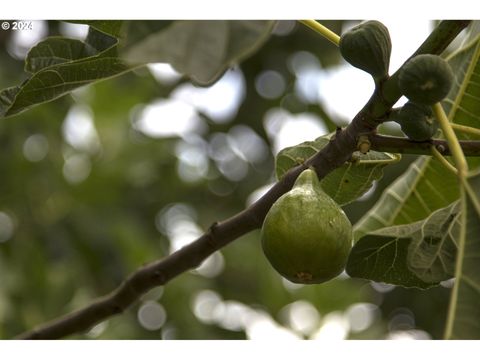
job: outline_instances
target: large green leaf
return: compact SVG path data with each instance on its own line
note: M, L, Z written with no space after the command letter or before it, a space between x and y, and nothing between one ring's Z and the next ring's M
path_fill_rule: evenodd
M450 206L438 210L431 214L422 224L420 229L412 235L412 241L409 247L408 252L407 263L410 270L418 277L424 281L431 283L443 281L452 278L454 274L457 249L457 241L460 231L461 226L460 219L461 219L459 202L457 201Z
M66 63L90 57L97 54L97 50L90 45L80 40L57 37L51 37L46 40L41 42L32 48L29 52L25 62L25 71L32 73L35 73L45 68L59 64Z
M456 280L452 292L451 301L445 336L448 339L480 339L480 172L477 172L473 175L469 176L466 182L466 190L462 197L462 227L459 238L458 258L455 275Z
M160 32L166 29L176 21L165 20L160 21L126 21L123 26L122 30L120 46L125 53L129 47L135 46L151 36L154 36Z
M383 175L383 168L387 165L400 160L400 155L385 153L374 151L370 151L366 154L362 154L356 151L353 156L355 160L347 163L331 172L321 181L321 185L324 191L334 200L340 205L344 205L355 200L371 188L373 182L380 179ZM329 134L320 137L313 141L307 141L292 147L288 147L280 151L276 158L276 176L279 179L291 168L300 164L327 145L330 139L333 134Z
M424 220L409 224L390 227L380 229L366 235L357 241L350 254L346 270L351 277L358 277L408 287L428 288L453 277L456 252L457 250L455 241L459 228L459 206L457 201L448 207L437 210Z
M99 31L116 38L120 37L122 32L122 28L126 22L121 20L86 20L84 21L80 20L71 21L69 22L88 25L94 28Z
M57 37L47 38L33 47L26 58L25 70L32 75L20 86L11 87L0 92L0 117L7 117L19 113L39 104L53 100L70 92L79 87L119 75L136 67L155 62L168 62L200 85L207 85L213 83L231 66L243 60L259 48L268 39L275 21L140 21L93 20L73 22L90 25L86 41ZM118 56L119 50L130 62Z
M27 56L25 70L33 73L31 77L18 87L6 89L0 92L0 115L5 117L16 114L37 105L60 97L79 87L129 71L131 68L119 59L115 54L116 39L91 28L85 42L71 39L64 39L56 37L46 39L33 47Z
M378 230L361 238L353 247L347 264L346 271L351 277L360 278L407 287L414 287L425 289L435 285L425 282L420 279L408 268L407 261L408 249L411 242L411 232L417 231L420 227L420 223L413 223L415 224L392 227Z
M405 173L401 176L389 187L371 210L355 224L354 234L356 239L370 232L383 227L410 223L424 218L435 210L446 206L459 198L459 189L456 177L442 166L436 159L428 156L423 156L413 163ZM457 123L479 128L480 120L480 87L477 82L480 77L480 37L477 36L474 40L452 55L448 60L455 74L455 84L448 96L442 103L451 121ZM477 168L480 164L479 158L469 158L468 162L471 169ZM459 138L467 139L474 138L473 135L460 134Z
M165 62L172 64L178 71L187 75L199 85L208 85L213 83L231 66L242 60L251 54L267 40L274 25L274 21L262 21L256 20L234 21L218 20L216 21L177 21L167 28L151 34L142 41L123 50L122 57L132 64L146 63Z
M478 100L480 96L480 88L478 81L480 74L480 35L476 39L454 54L448 60L450 65L455 70L456 80L447 98L442 103L449 118L452 122L478 128L480 124L480 103ZM477 139L480 137L469 134L459 133L458 136L461 139ZM476 159L471 163L477 166L480 162Z
M435 210L456 200L458 196L457 179L453 174L446 172L443 166L438 161L426 156L422 156L410 165L406 172L385 190L378 202L371 209L355 226L354 233L356 240L367 233L381 228L396 225L411 223L425 218Z

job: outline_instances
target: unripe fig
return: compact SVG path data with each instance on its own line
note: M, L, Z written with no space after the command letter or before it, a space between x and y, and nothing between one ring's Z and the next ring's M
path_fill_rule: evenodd
M335 277L343 271L352 245L352 227L349 220L341 208L322 189L315 171L308 169L301 173L291 190L282 196L273 204L266 217L262 229L262 243L263 251L273 267L284 277L292 282L308 284L325 282Z
M371 74L375 81L382 80L388 76L388 71L392 46L390 36L387 28L381 22L372 20L364 22L352 28L341 36L339 46L340 52L344 59L352 65Z
M404 64L399 74L398 82L401 92L410 100L420 104L431 105L444 99L448 94L453 84L454 76L451 68L447 61L437 55L427 54L423 54L414 57Z
M402 130L409 139L416 141L425 141L430 139L436 132L438 128L438 122L436 121L431 107L429 106L408 101L401 109L396 120L400 125Z

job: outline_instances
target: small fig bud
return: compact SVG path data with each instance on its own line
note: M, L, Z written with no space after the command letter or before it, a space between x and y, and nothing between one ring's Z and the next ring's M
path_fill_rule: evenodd
M392 46L390 36L388 30L381 22L372 20L364 22L352 28L341 36L339 46L341 54L345 60L355 67L370 73L376 82L388 77L388 71Z
M295 283L321 283L332 279L343 271L352 245L352 226L344 212L322 189L315 171L308 169L301 173L291 190L283 195L273 204L266 217L262 229L262 245L264 253L271 264L282 276Z
M437 55L425 54L416 56L411 59L404 64L399 74L398 83L401 92L410 100L420 104L432 105L444 99L448 94L453 84L454 76L451 68L447 61Z

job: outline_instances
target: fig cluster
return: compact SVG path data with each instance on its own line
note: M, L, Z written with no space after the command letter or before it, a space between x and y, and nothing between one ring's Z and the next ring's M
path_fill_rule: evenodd
M444 99L450 91L454 81L454 75L447 61L437 55L427 54L423 54L414 57L407 61L401 68L398 79L398 84L401 91L409 100L401 109L395 121L399 123L406 136L415 141L425 141L430 139L438 129L438 125L434 118L431 106L436 103Z
M413 141L425 141L431 138L437 130L438 126L434 118L431 106L445 98L450 91L454 81L454 75L447 61L437 55L427 54L421 54L411 58L401 68L398 78L398 85L401 92L409 100L402 108L393 120L400 124L403 132ZM377 86L388 77L388 73L392 46L388 30L381 22L372 20L361 23L342 34L339 45L340 51L344 59L352 65L371 74Z

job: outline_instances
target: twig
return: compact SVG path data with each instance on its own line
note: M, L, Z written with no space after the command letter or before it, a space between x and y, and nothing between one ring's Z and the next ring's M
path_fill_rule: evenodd
M426 155L431 155L431 146L433 145L440 154L444 156L451 156L452 154L447 141L442 139L433 139L421 142L412 141L404 137L395 137L375 134L369 136L372 150L394 153ZM459 142L463 151L466 156L480 156L480 140L464 140Z

